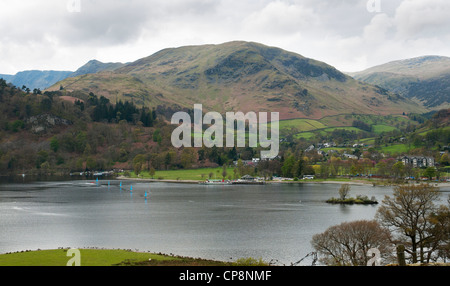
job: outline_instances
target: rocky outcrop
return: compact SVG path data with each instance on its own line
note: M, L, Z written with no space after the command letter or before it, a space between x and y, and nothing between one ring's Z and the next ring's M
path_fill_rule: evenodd
M59 126L67 126L72 125L72 122L68 120L52 115L48 114L40 114L42 115L33 116L27 119L26 122L27 125L33 133L44 133L53 128Z

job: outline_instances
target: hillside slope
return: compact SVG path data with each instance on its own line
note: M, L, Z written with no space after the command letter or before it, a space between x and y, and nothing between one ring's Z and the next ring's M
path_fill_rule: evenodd
M189 46L162 50L148 57L133 62L113 71L104 72L65 79L48 90L56 90L61 84L69 91L79 90L105 96L113 101L121 99L133 100L136 104L149 106L166 105L177 105L184 108L192 108L195 103L203 103L205 111L217 111L223 113L229 111L280 112L280 119L305 118L316 119L331 115L355 113L364 114L401 114L405 112L423 112L425 109L402 97L393 95L380 88L357 81L327 64L281 49L250 42L230 42L219 45Z
M392 62L371 68L364 71L349 74L358 80L379 86L392 92L419 102L425 106L436 110L450 107L450 58L437 56L427 56Z

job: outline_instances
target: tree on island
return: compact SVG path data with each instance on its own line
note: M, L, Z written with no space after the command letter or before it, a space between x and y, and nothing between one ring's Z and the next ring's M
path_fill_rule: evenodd
M340 187L339 191L340 197L341 200L345 200L350 191L350 185L348 184L344 184Z
M359 195L355 198L352 197L348 198L347 197L350 191L350 185L348 184L344 184L340 187L339 192L340 198L338 199L334 198L334 197L326 201L327 203L334 204L362 204L366 205L371 204L378 204L374 196L370 200L367 196L363 196Z

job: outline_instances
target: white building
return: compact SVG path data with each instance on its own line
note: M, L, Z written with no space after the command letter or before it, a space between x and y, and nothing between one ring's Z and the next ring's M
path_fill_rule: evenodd
M434 167L435 165L435 161L433 157L417 156L404 156L399 158L403 163L406 166L411 166L415 168L421 168Z

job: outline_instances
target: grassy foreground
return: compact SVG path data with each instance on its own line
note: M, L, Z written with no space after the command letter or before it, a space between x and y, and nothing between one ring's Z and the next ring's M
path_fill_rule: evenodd
M80 249L80 266L267 266L268 264L262 261L251 258L240 259L235 262L224 262L195 258L191 258L139 252L134 252L127 250L86 249ZM48 250L28 251L4 254L0 255L0 266L67 266L68 262L75 256L68 256L68 249L58 249L56 250Z
M141 265L204 265L223 264L219 262L189 258L175 257L165 255L157 254L134 252L126 250L110 250L88 249L80 249L80 262L81 266L126 266ZM67 256L67 249L59 249L57 250L46 250L19 252L0 255L0 266L65 266L74 256Z

